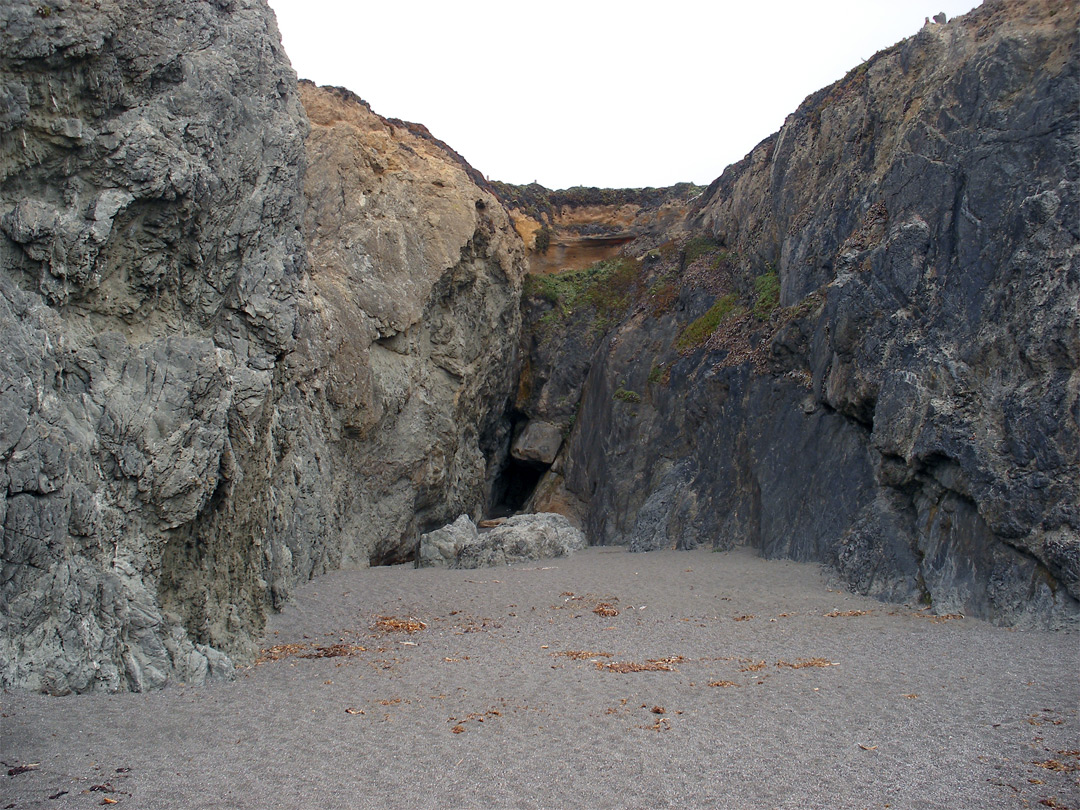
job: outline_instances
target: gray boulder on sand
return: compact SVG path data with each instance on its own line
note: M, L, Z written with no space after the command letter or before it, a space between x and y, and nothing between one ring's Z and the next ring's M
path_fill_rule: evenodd
M462 514L454 522L434 531L422 534L418 542L415 567L448 567L455 561L460 550L469 545L476 543L478 539L478 529L468 515Z
M480 533L467 515L462 515L453 523L420 536L417 553L417 567L443 567L467 569L501 565L570 555L574 551L584 549L587 545L584 535L562 515L551 513L515 515L493 529Z

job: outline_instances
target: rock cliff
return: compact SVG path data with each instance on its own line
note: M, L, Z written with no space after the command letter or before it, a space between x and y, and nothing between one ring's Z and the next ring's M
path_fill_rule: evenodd
M933 23L806 100L778 131L711 185L686 224L695 235L632 242L621 265L566 276L532 284L527 302L526 375L516 402L523 418L558 424L572 433L531 500L535 508L577 514L592 541L641 548L752 545L766 555L828 562L857 590L886 598L909 599L1010 623L1055 624L1076 621L1080 594L1080 434L1078 430L1078 173L1076 9L1071 3L1032 2L990 2L948 25Z
M305 87L299 92L268 7L254 0L8 2L0 11L0 322L0 522L3 526L0 628L1 682L51 692L153 688L171 679L198 681L248 659L268 608L282 601L292 583L333 567L392 559L414 545L417 531L484 508L490 460L507 451L497 423L511 386L523 252L505 212L458 157L416 128L385 122L348 94Z
M347 535L358 538L354 556L377 563L400 562L412 555L417 535L441 526L465 512L480 518L509 445L504 413L514 388L524 251L505 210L490 192L474 184L472 169L421 128L380 118L349 92L303 85L300 92L313 127L308 142L309 167L305 187L309 205L305 221L310 261L310 291L298 354L287 375L317 403L313 410L333 409L328 422L344 469L311 493L319 501L336 492L333 513ZM300 446L295 455L296 463L310 463L310 448ZM336 560L320 563L318 571L340 564Z
M627 543L632 548L752 545L766 555L827 562L859 591L1018 624L1074 623L1080 598L1079 263L1076 7L1060 1L990 2L951 24L932 24L806 100L779 131L709 187L627 192L494 187L422 126L380 118L349 91L297 83L263 0L34 0L0 6L0 683L55 693L133 689L230 674L295 583L335 568L408 560L421 537L459 517L528 510L561 512L582 523L592 543Z

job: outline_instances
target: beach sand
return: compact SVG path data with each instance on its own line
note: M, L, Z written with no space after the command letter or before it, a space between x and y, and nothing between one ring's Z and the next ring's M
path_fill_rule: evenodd
M917 607L886 604L841 591L818 566L761 559L748 550L635 553L593 547L572 557L495 569L456 571L391 567L333 573L299 588L285 611L271 618L265 643L267 661L237 671L236 681L197 687L174 685L156 693L51 697L16 691L2 694L0 808L85 808L115 802L118 808L958 808L1079 807L1080 748L1080 636L1076 633L1009 630L967 618L936 618Z

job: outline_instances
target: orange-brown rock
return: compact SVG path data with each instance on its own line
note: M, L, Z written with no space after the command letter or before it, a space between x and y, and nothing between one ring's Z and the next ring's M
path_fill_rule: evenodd
M678 231L691 203L702 190L688 183L662 189L615 189L575 188L554 192L536 184L518 187L495 182L494 187L509 210L515 228L528 249L528 271L534 275L585 268L596 262L617 257L625 245L641 236Z

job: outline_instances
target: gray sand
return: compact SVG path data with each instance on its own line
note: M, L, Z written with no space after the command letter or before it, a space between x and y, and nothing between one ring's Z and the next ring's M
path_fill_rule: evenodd
M746 551L633 553L592 548L567 559L478 571L415 570L403 567L341 572L311 582L270 625L265 647L290 644L281 658L239 671L235 682L197 688L174 686L157 693L52 698L20 692L3 694L1 808L91 808L110 798L121 808L993 808L1079 807L1078 633L1011 631L970 619L935 620L912 607L888 605L834 590L816 566L758 559ZM376 629L379 616L427 624L415 633ZM672 669L615 673L599 665L629 663ZM351 655L300 657L337 644L350 644ZM597 603L610 604L619 615L595 614ZM38 766L9 777L7 769L33 763Z

